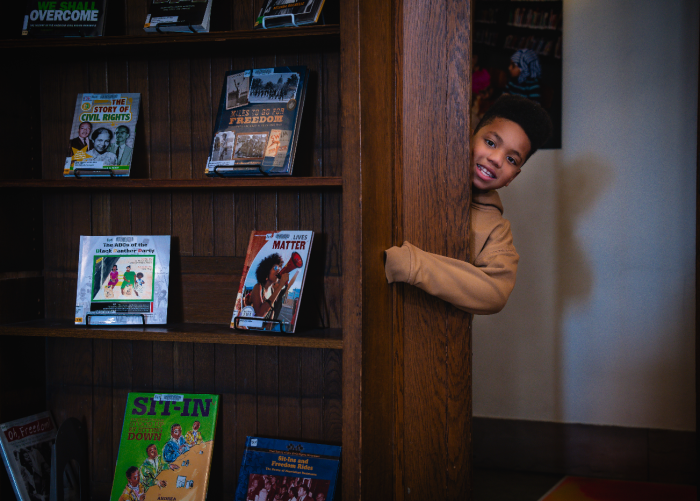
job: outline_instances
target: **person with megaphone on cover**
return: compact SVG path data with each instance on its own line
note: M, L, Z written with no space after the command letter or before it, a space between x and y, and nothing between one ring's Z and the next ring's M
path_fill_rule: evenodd
M285 267L280 253L272 253L259 263L255 273L257 284L252 288L250 302L255 311L255 316L271 320L276 319L279 314L284 298L296 279L299 272L295 273L290 280L289 273L293 270L302 266L301 256L295 251Z

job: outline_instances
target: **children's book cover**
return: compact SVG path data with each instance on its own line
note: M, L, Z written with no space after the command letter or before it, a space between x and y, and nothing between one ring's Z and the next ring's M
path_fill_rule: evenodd
M170 236L123 236L81 236L76 305L75 324L91 325L122 324L165 324L167 320L170 250Z
M310 501L333 501L341 451L341 446L327 445L257 437L247 437L245 449L237 486L235 501L285 500Z
M212 0L150 0L149 8L144 27L145 32L179 32L183 33L202 32L209 32Z
M129 393L127 401L111 497L111 501L205 501L211 465L218 407L218 395L204 394L175 394Z
M307 85L307 69L303 66L268 68L230 71L225 74L224 82L211 149L205 172L209 176L278 175L291 175Z
M266 0L254 24L254 28L270 28L288 26L299 26L318 22L324 4L324 0Z
M253 231L250 238L240 285L236 300L231 324L232 328L294 333L313 239L313 231Z
M103 35L107 0L71 1L54 1L26 0L22 31L22 36L37 37L86 37Z
M100 177L104 176L121 177L129 177L132 160L137 123L139 114L140 94L136 93L125 94L78 94L69 141L68 154L64 167L64 177Z
M42 413L5 423L0 425L0 451L17 499L23 501L42 500L48 500L49 494L51 471L51 450L57 436L57 429L49 412Z

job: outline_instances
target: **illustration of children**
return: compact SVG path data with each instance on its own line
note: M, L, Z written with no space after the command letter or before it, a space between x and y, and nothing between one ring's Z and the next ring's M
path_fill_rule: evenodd
M114 297L114 293L113 289L117 284L119 275L118 270L118 266L114 265L111 272L109 274L109 280L105 287L104 293L106 298L110 298Z
M145 282L143 278L144 277L143 273L139 272L136 276L134 284L134 290L137 296L141 297L139 293L143 293L144 286Z
M121 287L121 291L122 295L131 295L131 292L134 285L135 279L135 273L132 271L130 266L127 266L124 274L122 283Z

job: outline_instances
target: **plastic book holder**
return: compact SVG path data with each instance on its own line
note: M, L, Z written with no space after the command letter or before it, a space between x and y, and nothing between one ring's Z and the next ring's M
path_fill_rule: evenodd
M116 175L114 174L114 170L110 169L101 169L79 168L74 168L73 172L76 179L81 179L83 176L78 173L89 173L94 175L98 175L102 177L107 177L116 178Z
M88 326L93 325L108 326L112 325L116 326L125 325L136 325L131 323L120 321L119 322L118 317L138 317L141 321L141 325L146 325L145 315L140 313L95 313L91 312L86 314L86 325ZM91 317L101 317L106 318L113 317L115 321L106 323L102 322L96 324L91 322Z
M165 32L161 31L161 27L174 27L187 26L193 34L198 32L193 28L191 24L186 24L178 22L171 22L169 23L160 23L156 25L156 31L160 34L172 34L172 32Z
M216 176L224 178L227 177L236 177L239 175L235 174L235 168L229 172L231 173L228 175L222 172L219 172L218 170L220 166L216 164L211 170ZM269 176L269 171L263 170L262 164L257 165L258 169L261 174L265 176ZM252 165L250 166L246 165L246 167L253 167Z
M234 329L247 330L265 331L269 332L273 330L265 327L272 327L275 325L279 325L281 333L286 333L290 332L285 327L291 325L280 320L269 319L265 319L261 317L242 317L238 316L234 318ZM248 321L259 322L261 326L252 326L246 325L243 327L239 326L241 321Z
M290 18L291 16L291 23L294 27L298 27L300 26L296 24L295 15L293 14L282 14L280 15L264 16L262 20L262 23L263 29L268 29L266 25L266 20L270 19L285 18Z

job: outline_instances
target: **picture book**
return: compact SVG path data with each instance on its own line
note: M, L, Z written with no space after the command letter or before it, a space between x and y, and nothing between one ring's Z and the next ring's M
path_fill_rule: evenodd
M318 444L258 437L247 437L245 449L236 490L235 501L283 500L312 501L333 501L341 451L340 446Z
M129 393L127 400L112 490L110 500L136 499L146 501L166 500L171 501L205 501L207 492L214 442L219 399L218 395L204 394L175 394Z
M313 231L278 231L274 232L253 231L250 238L240 285L236 300L231 324L232 328L294 333L313 239Z
M76 1L52 1L26 0L22 31L22 36L33 37L80 37L103 36L107 0Z
M128 93L124 94L78 94L69 141L68 152L64 167L64 177L99 177L103 176L120 177L129 177L132 160L137 121L139 115L140 93Z
M324 0L265 0L253 28L270 28L288 26L298 26L316 23L318 22L324 4Z
M177 32L190 33L209 32L212 0L149 0L149 8L144 27L145 32Z
M149 324L165 324L167 319L170 253L170 236L81 236L78 275L75 324L92 325Z
M209 176L274 175L291 175L307 84L307 69L303 66L269 68L229 71L225 75L212 145L205 172Z
M0 449L7 472L18 500L23 501L31 501L39 499L48 499L50 484L52 447L56 439L57 429L49 411L2 424L0 424Z

